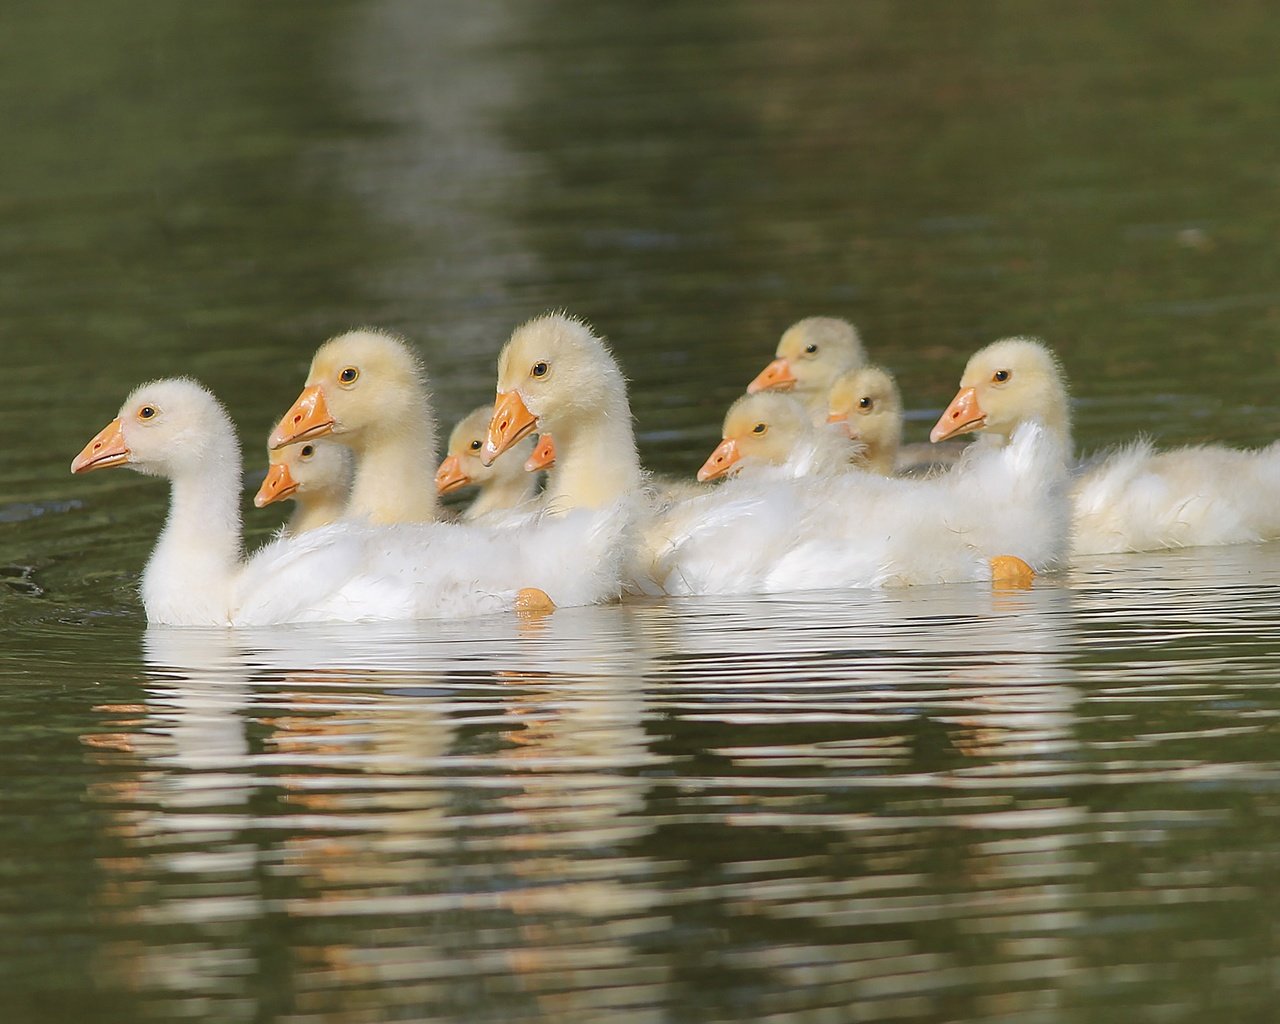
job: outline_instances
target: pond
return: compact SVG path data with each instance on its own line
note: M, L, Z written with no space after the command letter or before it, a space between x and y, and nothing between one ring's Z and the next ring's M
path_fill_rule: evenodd
M642 456L653 470L690 477L717 441L722 411L767 360L783 327L811 313L849 317L903 385L911 440L923 440L974 348L1005 334L1040 335L1057 349L1071 379L1078 443L1089 451L1145 434L1163 443L1269 443L1280 424L1279 23L1268 4L1128 6L733 0L720 4L482 0L90 5L54 0L6 14L0 88L0 327L11 383L0 409L0 726L0 1016L11 1021L949 1021L1267 1020L1274 997L1280 903L1280 543L1087 559L1021 593L962 586L732 600L646 600L516 620L230 632L147 628L133 588L167 507L162 485L129 473L71 479L68 462L138 381L185 372L224 398L253 465L265 465L265 434L294 396L319 341L360 323L400 330L421 349L446 421L492 397L496 353L516 323L552 307L583 314L609 339L628 375ZM252 538L267 538L282 518L275 509L247 513Z

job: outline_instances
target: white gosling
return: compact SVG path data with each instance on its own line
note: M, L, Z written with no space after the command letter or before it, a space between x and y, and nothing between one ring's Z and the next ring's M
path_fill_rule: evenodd
M493 414L493 405L483 405L473 410L457 423L450 435L446 455L437 470L435 480L438 493L442 496L468 486L475 486L479 491L462 515L464 521L474 521L492 513L519 507L535 497L539 479L521 463L533 456L534 444L532 438L525 438L490 466L484 465L481 456L488 426Z
M1249 452L1218 446L1187 447L1160 453L1143 440L1089 462L1078 471L1072 487L1073 556L1262 541L1280 537L1280 442ZM973 356L962 380L962 388L933 431L937 439L975 430L996 445L1008 436L1010 416L1028 402L1041 404L1051 412L1044 422L1069 448L1071 431L1065 387L1047 350L1025 339L1003 339Z
M351 480L351 455L344 446L324 441L310 441L269 452L269 471L254 498L254 506L261 508L279 501L292 500L295 505L294 513L282 529L282 535L296 536L337 521L342 518L349 499Z
M431 468L436 448L436 428L426 373L405 341L396 335L368 328L344 333L321 344L313 359L304 389L273 432L268 444L274 449L328 435L351 449L355 457L355 471L347 516L378 524L436 521L442 516Z
M995 558L1013 554L1039 572L1057 566L1065 555L1067 534L1066 466L1062 448L1039 423L1023 424L1008 448L974 453L950 473L927 479L888 478L857 470L836 475L763 480L741 475L724 483L711 494L680 503L669 520L665 546L656 551L651 572L658 590L672 595L768 593L815 589L869 588L992 580Z
M1239 450L1221 446L1192 446L1158 453L1148 441L1140 440L1104 456L1098 463L1085 465L1073 488L1075 535L1072 554L1083 555L1258 542L1280 538L1280 441L1258 450Z
M1007 444L972 446L953 472L924 479L887 478L867 472L761 481L741 477L729 480L713 494L680 504L665 546L654 558L654 583L667 594L761 593L822 588L857 588L991 580L1005 555L1020 559L1038 572L1058 566L1066 555L1069 520L1067 454L1061 438L1042 421L1054 413L1033 404L1009 419Z
M855 327L845 319L818 316L802 319L787 329L780 338L774 358L747 386L748 394L766 390L790 390L820 419L826 415L826 399L832 383L839 374L866 364L866 354L860 337Z
M545 592L559 606L588 604L617 598L622 570L616 523L608 518L568 516L542 521L520 531L441 523L376 526L349 520L270 542L246 561L243 557L240 504L241 458L234 427L219 401L196 381L170 378L141 386L128 397L116 418L94 437L71 463L75 474L122 465L172 482L170 513L141 578L141 596L150 623L191 626L253 626L322 621L372 621L471 616L514 610L532 587Z

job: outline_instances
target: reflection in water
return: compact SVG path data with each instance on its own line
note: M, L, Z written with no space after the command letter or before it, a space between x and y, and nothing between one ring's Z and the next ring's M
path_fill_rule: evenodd
M338 150L337 181L365 206L372 222L396 239L396 257L361 267L365 318L411 324L410 336L424 348L433 377L452 385L440 395L444 422L459 417L480 401L492 399L494 358L514 324L553 300L543 294L533 300L538 306L517 316L504 301L504 283L538 276L538 262L510 213L510 196L525 187L537 158L527 150L507 144L494 123L527 89L525 63L513 60L504 45L518 25L518 6L497 0L453 0L424 4L409 0L369 0L352 32L336 40L333 71L342 84L344 105L362 117L395 130L356 136Z
M548 619L216 633L152 628L144 637L146 680L139 701L102 705L81 746L98 776L88 796L104 815L96 853L97 984L124 1001L123 1019L188 1018L594 1020L611 1011L636 1019L814 1019L858 1003L872 1019L988 1020L1081 1015L1119 984L1132 1005L1164 987L1170 1005L1193 1005L1220 965L1238 959L1240 937L1203 917L1197 907L1248 905L1250 886L1231 882L1263 848L1280 851L1264 802L1276 786L1268 740L1280 712L1268 681L1274 674L1280 551L1274 547L1101 559L1021 593L971 586L741 601L676 601L557 612ZM1174 954L1189 968L1172 983L1160 965ZM1223 812L1223 795L1247 808L1244 821Z
M113 850L100 858L99 917L109 935L96 967L104 983L129 989L148 1013L254 1019L264 998L303 1016L421 1008L461 1015L479 999L487 1019L595 1020L608 1009L640 1014L698 999L719 1014L749 995L759 1012L788 1020L856 998L875 1000L890 1017L960 990L971 1011L994 1015L1044 1007L1080 960L1080 838L1090 815L1063 786L1090 767L1074 722L1079 699L1070 655L1070 591L1052 587L1004 596L973 586L840 598L806 594L787 601L647 604L559 613L531 629L512 619L444 625L219 633L151 628L144 639L149 681L141 704L103 707L101 728L83 741L114 778L91 796L109 815ZM731 985L704 986L706 969L720 970Z

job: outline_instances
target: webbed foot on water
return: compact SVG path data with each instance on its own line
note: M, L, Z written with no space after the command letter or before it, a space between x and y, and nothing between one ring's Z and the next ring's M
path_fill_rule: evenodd
M515 602L515 611L522 616L540 616L549 615L557 609L554 602L546 592L540 589L531 587L521 589L517 594Z
M1024 559L1011 555L1001 555L990 558L991 578L993 586L999 589L1029 589L1032 585L1036 575L1034 570Z

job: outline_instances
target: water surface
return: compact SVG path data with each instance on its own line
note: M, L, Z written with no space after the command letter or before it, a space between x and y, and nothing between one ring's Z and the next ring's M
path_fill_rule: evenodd
M56 0L6 16L0 122L11 158L0 165L0 312L11 387L0 407L0 723L0 1005L5 1020L434 1021L1090 1021L1268 1020L1275 983L1280 764L1276 757L1280 544L1088 560L1022 594L974 586L749 600L680 600L558 612L552 619L234 633L146 628L132 588L166 507L163 487L128 473L70 479L68 461L140 379L196 374L228 402L253 464L320 339L358 323L403 330L423 350L447 419L490 396L495 354L514 323L551 307L584 313L610 338L630 377L642 453L652 469L689 474L715 443L722 410L767 359L779 330L803 314L847 315L901 380L917 440L948 400L969 351L1008 332L1044 335L1071 375L1082 448L1128 440L1269 442L1280 419L1276 21L1266 3L1140 7L866 2L672 4L511 0L180 5L130 0L102 9ZM268 535L279 513L251 513L252 536Z

